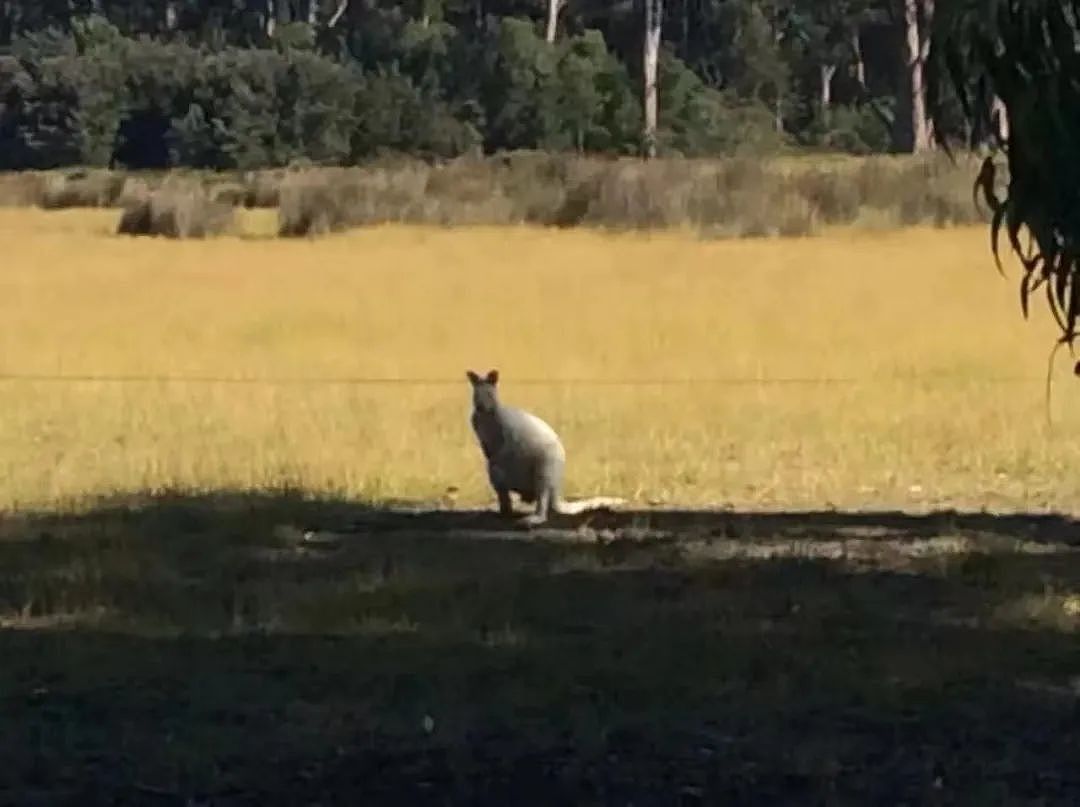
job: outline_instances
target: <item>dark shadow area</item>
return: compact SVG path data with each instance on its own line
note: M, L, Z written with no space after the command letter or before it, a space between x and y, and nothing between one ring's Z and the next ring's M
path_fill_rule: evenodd
M652 533L656 537L689 533L732 538L764 537L811 540L817 539L868 538L883 540L910 541L949 534L1003 538L1053 544L1080 545L1080 522L1069 516L1058 514L993 513L941 510L918 514L892 510L874 511L719 511L683 509L601 510L582 515L552 517L551 526L557 529L589 528L616 531L632 529ZM414 511L376 511L360 513L352 524L338 524L336 528L361 529L376 525L383 530L416 530L436 532L476 529L516 529L490 510L459 510L441 511L433 508Z
M161 170L170 166L169 134L173 123L166 114L159 110L151 108L134 111L122 120L118 128L113 151L113 163L120 167L131 170Z
M427 804L481 805L530 804L1080 804L1080 578L1071 519L980 514L736 513L610 513L557 521L550 530L508 529L493 513L463 512L402 514L334 501L224 493L198 497L126 497L77 515L44 514L0 520L0 804L162 805ZM783 554L719 558L708 551L712 542L754 545L786 540L829 541L850 533L881 548L858 560ZM958 549L943 544L909 552L917 541L960 535L969 540Z

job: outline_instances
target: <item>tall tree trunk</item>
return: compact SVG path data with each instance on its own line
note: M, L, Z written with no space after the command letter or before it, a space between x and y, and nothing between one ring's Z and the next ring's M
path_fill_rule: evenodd
M346 12L349 6L349 0L339 0L336 8L327 23L327 28L334 28L340 21Z
M547 20L545 38L550 45L556 41L558 22L558 18L564 4L565 0L548 0L547 9Z
M903 49L904 67L904 92L897 120L896 144L899 150L917 154L931 148L931 132L926 112L924 77L925 49L923 36L920 30L920 19L923 15L924 7L920 0L904 0L904 45ZM932 14L932 0L924 0L925 8ZM929 15L923 27L928 28Z
M663 15L663 0L644 0L643 88L644 127L643 132L644 149L646 158L655 158L657 151L658 113L658 74Z
M855 79L861 91L867 91L866 66L862 51L861 35L857 26L852 33L851 40L852 56L854 60L854 67Z
M178 12L175 0L166 0L164 11L164 30L168 32L172 32L176 30L178 26Z
M919 66L921 91L920 96L923 126L925 134L925 149L933 149L935 145L933 122L927 113L925 87L925 69L929 59L932 27L936 0L921 0L921 15L919 19L920 33L920 49Z
M823 64L819 66L820 78L820 84L819 107L822 121L827 125L830 123L831 116L832 88L833 79L837 69L836 65L832 64Z
M784 110L786 87L783 81L774 81L773 86L775 95L774 106L774 121L776 134L783 136L785 132ZM772 32L773 43L778 53L781 52L784 35L782 27L778 25L774 8L774 13L765 17Z

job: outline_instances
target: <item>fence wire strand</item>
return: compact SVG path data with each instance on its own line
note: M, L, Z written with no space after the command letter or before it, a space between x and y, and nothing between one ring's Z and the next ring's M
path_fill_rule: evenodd
M1044 378L1035 376L979 376L945 373L866 377L845 376L795 377L742 376L686 378L506 378L506 383L516 386L611 386L634 387L700 386L778 386L849 385L918 383L1015 384L1043 382ZM0 384L35 383L66 384L144 384L282 386L444 386L465 384L465 378L431 377L375 377L353 376L267 377L245 376L131 374L81 374L0 372Z

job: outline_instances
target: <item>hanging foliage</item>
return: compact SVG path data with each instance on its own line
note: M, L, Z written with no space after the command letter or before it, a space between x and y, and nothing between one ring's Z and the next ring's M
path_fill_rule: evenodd
M950 97L958 96L969 126L972 146L989 141L991 148L976 179L975 191L994 213L990 227L992 251L1000 269L1001 235L1024 266L1019 291L1023 315L1027 318L1032 295L1042 294L1060 329L1060 343L1073 347L1080 310L1080 54L1080 2L1061 0L938 0L928 66L928 108L936 124L946 118ZM1004 197L999 197L995 184L999 159L1003 156L1009 172ZM936 126L939 142L948 149L943 126ZM998 114L1003 106L1007 121Z

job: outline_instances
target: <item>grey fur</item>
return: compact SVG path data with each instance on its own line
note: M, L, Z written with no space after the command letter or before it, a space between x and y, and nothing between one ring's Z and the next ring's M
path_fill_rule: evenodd
M505 516L513 515L511 493L515 493L527 504L535 504L535 512L524 519L528 525L544 524L550 513L573 514L593 508L620 504L622 500L602 497L573 502L564 501L561 496L566 457L564 448L557 434L548 424L532 413L502 404L497 393L498 371L492 370L483 379L470 370L466 374L473 388L472 426L486 460L489 480L498 499L500 513Z

